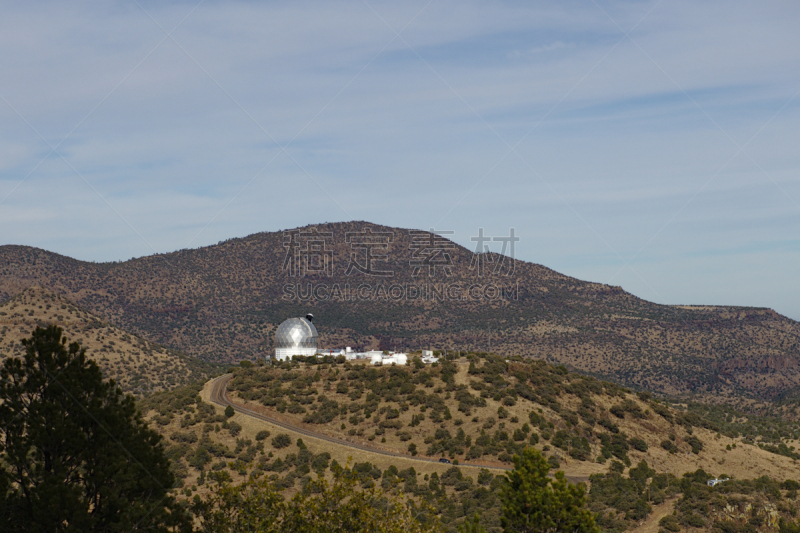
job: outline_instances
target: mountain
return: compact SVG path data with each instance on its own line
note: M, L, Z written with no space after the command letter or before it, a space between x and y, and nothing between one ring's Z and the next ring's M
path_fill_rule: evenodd
M166 390L207 378L218 369L213 365L196 360L120 329L76 306L62 296L38 287L31 287L0 305L0 362L10 356L21 357L26 351L20 340L28 338L36 326L59 325L70 343L77 342L87 349L88 356L96 361L106 377L113 378L124 391L139 396L149 393Z
M727 306L668 306L647 302L618 287L578 280L541 266L493 253L478 254L432 233L357 222L318 225L227 240L216 245L112 263L91 263L24 246L0 246L0 302L31 286L45 286L104 319L145 338L208 361L225 362L256 358L272 351L272 332L284 318L314 313L322 347L415 348L486 351L507 355L516 354L562 364L586 374L601 376L632 386L672 395L692 393L723 401L745 396L764 400L789 393L800 385L800 324L768 309Z

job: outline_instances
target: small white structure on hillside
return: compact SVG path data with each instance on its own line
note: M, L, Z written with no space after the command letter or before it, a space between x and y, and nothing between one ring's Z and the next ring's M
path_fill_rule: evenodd
M292 355L317 355L318 357L331 356L335 357L344 356L348 361L357 360L367 360L374 365L408 365L409 361L409 357L406 353L396 352L391 352L385 353L380 350L356 351L349 347L342 349L320 349L313 352L301 352L299 347L292 347L288 348L282 348L282 352L276 348L276 357L280 360L284 360ZM432 355L432 351L423 351L422 362L426 364L437 363L440 359ZM287 357L280 358L285 353ZM276 346L278 342L276 332ZM309 324L313 328L309 320Z
M371 364L376 365L380 364L383 365L407 365L408 359L406 353L397 353L391 352L387 355L380 351L372 351L367 353L370 355Z
M335 357L340 356L345 356L349 360L356 359L356 354L351 347L347 347L343 349L325 349L317 351L317 355L322 356L331 356Z
M719 479L717 478L713 478L715 479L711 479L707 480L707 485L711 487L713 487L727 480L726 478Z

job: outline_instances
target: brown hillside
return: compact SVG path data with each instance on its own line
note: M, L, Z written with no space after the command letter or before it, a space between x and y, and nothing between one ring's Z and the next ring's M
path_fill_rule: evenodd
M512 466L508 457L532 445L575 482L588 481L590 487L588 503L605 531L659 531L658 521L676 511L668 531L725 531L751 523L750 533L776 531L779 518L797 519L798 495L786 481L800 477L800 467L792 457L771 453L755 444L775 442L796 446L797 440L772 440L772 434L748 439L720 434L713 422L610 383L581 376L547 364L469 354L469 362L403 367L372 367L333 360L320 363L283 363L279 367L237 368L229 388L235 401L316 434L339 437L334 443L240 413L227 417L221 406L211 404L211 387L194 386L149 397L141 404L156 428L166 437L167 451L183 484L181 498L207 495L216 480L242 481L251 475L267 477L290 494L319 473L328 473L333 461L353 467L365 488L377 483L388 489L397 485L408 498L431 503L449 532L478 511L488 532L499 532L501 469L480 467ZM346 446L342 439L405 455L395 458ZM735 479L713 489L706 485L707 479L725 474ZM422 456L451 458L453 465L419 460Z
M743 439L722 436L712 422L685 416L682 412L613 384L574 374L540 362L479 361L471 364L465 360L435 366L375 367L368 364L320 365L282 365L278 368L239 368L228 387L232 400L283 421L321 433L407 454L411 443L420 455L491 466L511 466L511 457L530 444L557 458L567 473L579 477L605 471L603 453L618 449L604 442L599 436L624 436L621 447L634 465L643 459L659 471L680 474L701 468L714 473L721 471L742 479L767 475L778 479L790 472L800 477L800 468L794 460L743 443ZM694 454L687 440L694 436L702 442L702 451ZM671 452L660 444L674 436ZM642 439L641 450L630 444L633 439ZM726 446L739 443L732 451Z
M183 355L120 329L76 306L62 296L37 287L32 287L0 305L0 361L10 356L22 357L25 350L21 343L22 338L27 338L36 327L54 324L62 328L69 342L78 342L99 365L104 375L117 381L125 392L140 395L169 389L209 377L215 369L206 363L195 361Z
M503 354L519 354L565 364L580 371L666 394L699 393L723 399L741 394L768 399L800 385L800 324L767 309L703 306L663 306L641 300L617 287L577 280L535 264L504 259L494 253L482 256L488 268L479 276L474 253L445 240L428 249L419 245L419 235L403 229L353 222L310 226L296 231L329 233L333 236L302 241L299 250L321 250L297 257L321 266L317 271L298 272L293 278L284 268L287 251L284 232L261 233L203 248L141 258L119 263L86 263L31 247L0 246L0 300L10 298L28 286L38 285L52 289L99 316L148 339L213 362L253 359L271 350L272 331L284 319L314 311L323 347L435 348L485 350ZM358 246L359 239L387 242L359 231L385 232L392 239L385 249L373 248L373 270L392 271L391 278L346 271L351 262L366 267L366 249ZM415 264L424 266L415 278ZM492 274L493 265L503 267Z

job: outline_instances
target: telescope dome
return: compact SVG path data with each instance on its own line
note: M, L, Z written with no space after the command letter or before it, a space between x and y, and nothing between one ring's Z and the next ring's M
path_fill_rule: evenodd
M281 360L285 360L290 358L295 355L299 355L306 356L315 354L317 350L318 333L315 327L309 319L305 318L290 318L280 324L275 333L275 351L276 359Z

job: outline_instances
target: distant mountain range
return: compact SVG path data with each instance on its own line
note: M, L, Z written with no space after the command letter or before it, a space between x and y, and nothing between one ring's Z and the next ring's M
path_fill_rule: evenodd
M318 225L227 240L216 245L112 263L89 263L26 246L0 246L0 303L30 287L39 286L55 292L109 322L152 341L214 363L256 358L272 351L272 332L284 318L314 313L322 347L472 349L544 359L631 386L672 394L692 393L721 398L748 396L763 400L791 394L800 384L800 324L765 308L658 305L633 296L618 287L578 280L541 266L493 253L476 254L443 237L422 231L380 226L362 221Z

